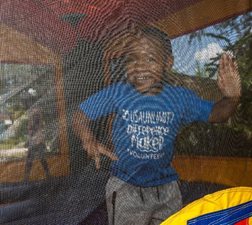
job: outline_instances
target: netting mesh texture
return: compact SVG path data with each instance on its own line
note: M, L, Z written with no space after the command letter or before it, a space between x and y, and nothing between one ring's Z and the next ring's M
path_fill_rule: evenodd
M252 171L251 161L252 103L251 49L252 41L251 28L252 18L250 1L239 3L199 1L133 1L103 1L56 1L42 0L12 1L0 2L1 16L0 79L0 224L56 224L69 225L139 224L144 218L149 217L147 224L159 224L174 212L167 209L153 217L149 208L158 209L147 204L152 195L159 200L163 193L160 188L177 180L182 197L181 207L207 194L233 186L252 186L249 175ZM209 123L205 117L212 112L209 105L235 96L235 89L225 93L218 85L221 57L225 52L236 62L240 78L241 96L228 120L221 123ZM134 204L143 203L138 209L132 208L128 197L119 202L119 194L126 195L130 188L125 188L129 183L132 187L131 198L136 193ZM118 187L114 185L113 195L108 196L107 183L115 176L126 184ZM107 204L110 199L114 202L110 211ZM201 14L203 6L207 18L202 19ZM167 50L167 40L173 49ZM223 104L219 114L226 110ZM230 61L228 67L235 67ZM117 160L111 160L116 154ZM171 168L177 171L179 178Z

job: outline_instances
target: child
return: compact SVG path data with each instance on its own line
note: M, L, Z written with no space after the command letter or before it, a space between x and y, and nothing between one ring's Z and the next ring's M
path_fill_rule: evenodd
M181 194L177 183L178 175L171 165L174 143L181 126L197 121L219 122L226 121L236 108L240 95L240 80L236 67L229 56L225 54L221 57L218 84L225 98L216 103L202 100L194 92L182 87L174 87L164 82L163 73L172 69L173 59L170 40L165 34L154 28L140 28L135 31L130 31L123 56L125 60L126 81L113 84L90 97L80 104L80 110L75 114L73 124L76 134L81 138L83 146L89 155L95 158L96 169L100 169L100 155L104 154L113 160L111 167L111 176L106 186L107 206L110 225L148 224L159 224L168 217L182 207ZM113 142L113 151L99 143L91 132L90 122L108 114L114 114L112 144Z

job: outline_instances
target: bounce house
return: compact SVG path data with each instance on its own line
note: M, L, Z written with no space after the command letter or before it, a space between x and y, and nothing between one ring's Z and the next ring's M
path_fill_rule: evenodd
M186 225L220 224L233 225L252 224L252 38L252 0L98 0L6 0L0 2L0 192L0 224L21 225L59 225L127 225L141 224ZM156 208L152 214L149 210L155 201L162 202L168 198L164 208Z

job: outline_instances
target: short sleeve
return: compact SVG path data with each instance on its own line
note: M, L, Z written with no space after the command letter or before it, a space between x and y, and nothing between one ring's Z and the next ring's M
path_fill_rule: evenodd
M113 85L106 88L102 90L91 96L79 105L81 111L85 113L91 120L95 120L99 118L100 117L108 115L113 112L115 111L114 96L118 93L116 93L117 88Z
M186 92L184 93L186 109L184 117L184 122L187 124L194 122L207 122L211 113L213 108L214 102L210 101L204 100L197 95L192 91L190 90L186 90Z

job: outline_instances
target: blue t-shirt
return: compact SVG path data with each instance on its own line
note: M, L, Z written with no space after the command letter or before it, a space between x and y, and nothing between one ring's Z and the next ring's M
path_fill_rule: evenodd
M181 126L196 121L207 121L213 107L213 103L201 99L192 91L182 87L177 87L165 85L160 93L156 95L144 95L136 90L130 83L119 82L108 87L91 96L87 100L80 104L80 108L91 120L95 120L103 116L113 113L116 115L113 122L112 139L115 148L114 152L120 160L112 161L111 170L112 175L132 184L145 187L161 185L178 179L178 175L171 165L175 140Z

